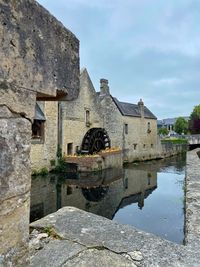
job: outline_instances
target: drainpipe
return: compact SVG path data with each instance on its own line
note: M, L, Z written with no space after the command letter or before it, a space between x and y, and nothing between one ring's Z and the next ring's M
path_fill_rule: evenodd
M60 148L61 150L61 154L62 156L62 140L63 136L62 125L62 103L60 102L58 102L58 136L57 134L58 138L57 143L58 144L58 148Z

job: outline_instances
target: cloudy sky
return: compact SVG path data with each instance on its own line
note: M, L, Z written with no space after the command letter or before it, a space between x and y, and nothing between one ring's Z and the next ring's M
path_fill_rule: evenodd
M159 119L180 116L186 116L190 114L194 106L200 104L200 0L99 0L37 0L70 30L75 34L80 41L80 49L81 67L86 67L97 91L99 90L99 78L105 78L109 80L111 94L122 101L133 103L137 103L141 97L144 102Z

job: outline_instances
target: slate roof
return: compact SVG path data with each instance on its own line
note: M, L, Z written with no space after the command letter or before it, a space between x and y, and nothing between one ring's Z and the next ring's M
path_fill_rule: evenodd
M139 108L137 104L133 104L124 102L120 102L117 98L113 97L112 97L114 102L123 116L128 116L137 117L141 117ZM145 106L144 107L144 117L147 118L153 119L157 119L155 115Z
M43 112L37 103L36 102L35 111L35 115L34 119L37 120L46 121L46 120L45 116Z

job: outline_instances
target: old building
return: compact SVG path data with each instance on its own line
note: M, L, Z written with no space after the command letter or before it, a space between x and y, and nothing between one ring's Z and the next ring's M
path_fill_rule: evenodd
M110 94L108 83L108 81L104 79L100 79L100 93L98 93L101 105L104 123L104 126L111 140L113 146L117 146L123 149L123 160L130 162L137 160L143 160L150 159L158 157L159 153L159 143L157 135L157 118L153 114L144 104L141 99L138 104L134 104L121 102Z
M107 147L116 147L122 150L123 161L131 162L133 161L150 159L158 157L159 153L157 134L157 119L141 100L136 104L127 103L121 102L110 94L110 92L107 79L100 79L100 92L96 92L88 73L86 69L83 69L80 74L80 92L77 99L71 101L59 103L58 105L49 103L42 104L45 116L44 129L42 132L44 137L41 141L33 138L31 155L32 159L32 168L39 169L45 166L49 168L51 166L50 162L56 159L57 146L62 149L62 153L66 155L83 154L91 154Z

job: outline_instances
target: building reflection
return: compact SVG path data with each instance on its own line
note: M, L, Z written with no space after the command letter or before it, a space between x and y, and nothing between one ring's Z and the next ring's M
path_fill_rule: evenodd
M126 168L124 169L111 169L103 171L99 173L67 174L64 176L60 176L53 174L43 177L38 176L32 179L31 198L31 207L30 220L32 221L36 220L65 206L72 206L103 216L111 220L117 211L122 208L133 203L137 203L138 207L142 209L146 199L157 187L157 171L140 170L132 168Z

